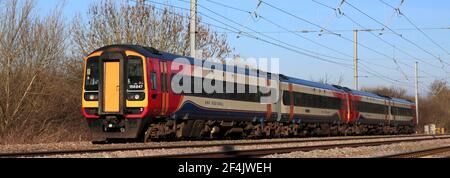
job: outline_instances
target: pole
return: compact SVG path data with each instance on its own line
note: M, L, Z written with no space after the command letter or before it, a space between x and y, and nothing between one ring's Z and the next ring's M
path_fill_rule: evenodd
M418 90L419 86L418 71L418 63L416 60L415 65L415 95L416 111L416 124L420 123L419 122L419 97Z
M197 8L196 10L197 4L197 0L190 0L190 56L194 58L196 57L196 24Z
M357 90L358 90L358 30L353 30L354 34L354 89Z

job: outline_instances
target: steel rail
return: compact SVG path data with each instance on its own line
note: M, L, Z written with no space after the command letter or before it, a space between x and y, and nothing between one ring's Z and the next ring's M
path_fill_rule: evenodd
M234 148L226 148L222 151L212 152L190 153L185 154L163 155L152 156L136 157L137 158L233 158L240 157L249 158L260 157L268 155L277 154L284 154L288 153L301 151L306 152L317 150L326 150L338 148L350 148L366 146L375 146L391 144L406 142L414 142L431 140L440 139L446 139L450 138L450 136L430 136L426 138L409 139L397 140L377 141L365 142L353 143L331 144L322 145L306 146L284 147L261 149L237 150L232 149Z
M395 154L384 156L378 157L381 158L420 158L434 155L443 153L450 152L450 145L448 145L446 146L436 147L427 149L417 150L409 152L406 152Z

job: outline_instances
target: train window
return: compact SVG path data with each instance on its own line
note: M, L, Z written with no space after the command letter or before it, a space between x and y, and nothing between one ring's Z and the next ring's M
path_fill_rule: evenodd
M331 97L325 96L315 95L311 95L314 101L312 106L318 108L335 109L340 109L341 107L341 100L338 98Z
M182 93L189 96L194 96L210 98L221 99L234 100L239 101L256 102L260 102L260 97L261 99L262 94L258 93L250 93L249 89L250 87L249 85L237 84L233 82L226 82L217 80L205 79L203 77L201 81L206 82L214 82L214 84L218 82L223 82L223 93L218 93L216 92L212 93L208 93L203 89L202 93ZM232 93L227 93L226 90L226 86L229 85L234 85L234 92ZM199 78L193 77L191 79L191 83L193 90L195 86L195 81ZM242 87L245 88L245 89L244 93L238 93L238 87Z
M130 60L129 58L127 66L128 84L128 90L141 90L145 89L144 84L144 78L143 73L144 75L143 68L143 62L141 58L137 57L130 57Z
M289 106L291 105L290 92L288 91L283 91L283 104Z
M391 110L392 115L401 116L413 116L413 110L411 109L405 108L393 107L391 108L392 112Z
M85 91L98 91L99 75L99 70L98 72L99 64L99 57L92 57L87 60L86 67Z
M295 93L294 96L294 105L296 106L300 106L300 104L302 101L301 102L302 96L302 94L300 93Z
M157 90L157 76L155 72L151 72L150 75L151 84L152 86L151 85L152 90Z
M341 100L338 98L316 95L301 93L297 92L293 92L293 97L294 101L293 102L294 106L303 107L317 108L332 109L340 109L342 106ZM290 92L288 91L284 91L283 98L283 104L286 105L290 105L291 101Z
M167 92L168 90L168 78L167 74L161 74L161 89L163 92Z
M357 104L357 109L359 112L372 113L379 114L383 114L387 115L388 113L388 107L384 105L369 103L365 102L361 102Z

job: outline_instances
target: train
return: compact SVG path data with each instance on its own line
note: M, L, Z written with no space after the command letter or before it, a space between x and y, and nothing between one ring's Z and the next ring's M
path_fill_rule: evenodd
M174 92L172 78L182 72L180 68L174 67L178 58L186 59L189 70L203 69L201 65L203 60L163 52L151 47L136 45L118 44L103 47L94 51L84 59L84 74L82 98L82 112L92 133L94 142L112 142L116 140L127 140L141 142L160 140L222 139L226 138L243 139L325 136L380 135L411 134L415 132L416 124L415 103L404 99L390 97L362 91L354 90L342 86L323 84L278 74L274 78L256 75L248 69L243 69L244 73L236 73L241 68L235 66L226 70L225 64L217 63L213 65L223 65L223 73L232 72L221 80L208 78L205 72L186 74L188 78L202 81L209 80L216 84L222 82L232 86L245 88L245 92L228 94L200 92L192 93ZM250 92L250 88L257 86L248 81L255 80L277 84L268 86L269 94L276 89L276 101L269 103L260 102L261 98L268 94ZM244 78L243 82L235 79L239 77Z

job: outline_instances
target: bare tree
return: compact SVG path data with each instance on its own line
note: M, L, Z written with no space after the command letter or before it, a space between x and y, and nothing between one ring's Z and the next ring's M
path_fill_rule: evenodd
M447 82L442 80L436 80L431 84L429 88L429 92L426 98L421 101L420 109L420 121L423 125L428 124L437 124L438 127L444 127L450 130L450 89Z
M370 88L362 88L362 90L380 95L387 96L395 98L398 98L405 99L413 101L414 99L414 97L407 94L407 90L403 88L388 87L378 86L380 87Z
M436 80L431 84L429 90L430 88L428 95L433 96L437 96L444 95L448 94L445 92L449 90L447 81L443 80Z
M61 11L62 6L56 7L53 13L41 17L36 14L33 0L10 0L0 2L0 57L0 144L9 143L54 142L54 141L87 139L89 135L81 115L80 97L83 74L82 58L93 50L102 46L117 43L130 43L151 46L166 51L183 55L187 55L190 51L189 47L188 22L181 14L172 9L164 9L160 10L142 3L134 6L127 1L104 1L91 5L89 12L89 18L86 23L79 17L73 20L70 29L64 24ZM226 36L217 34L210 27L200 24L197 31L199 49L203 50L203 57L211 57L226 58L231 52L231 48L227 45Z
M450 130L450 89L447 82L442 80L436 80L430 85L428 94L419 98L419 108L420 120L419 131L422 131L423 125L431 124L435 124L439 127L443 127ZM414 102L415 97L408 95L406 90L401 88L375 87L377 88L364 88L363 90L391 97L407 99Z
M6 142L10 139L18 142L27 140L29 141L38 137L55 136L69 128L64 120L77 107L68 99L74 99L67 95L71 92L65 92L70 89L65 87L65 71L64 64L68 59L65 54L65 50L67 46L67 31L61 17L61 12L56 10L51 14L44 17L40 17L34 13L34 2L30 0L21 1L17 0L11 0L9 1L0 1L0 12L3 16L0 16L0 82L0 102L0 135L1 139L0 143Z
M313 79L313 77L310 77L312 81L315 81L319 83L331 85L342 85L344 81L344 79L343 75L339 75L339 77L335 80L333 80L333 76L332 78L329 74L325 74L325 76L317 80Z
M84 23L80 17L74 20L72 28L76 51L81 55L86 55L95 49L106 45L117 44L136 44L153 47L160 50L186 56L190 53L189 36L189 19L185 18L187 16L168 8L160 9L143 3L139 3L131 6L129 1L122 1L120 2L108 0L103 0L99 3L95 3L90 6L88 22ZM214 57L222 59L229 56L231 49L228 45L225 34L221 35L215 32L208 26L198 23L197 36L197 49L203 51L202 57L206 58L210 57ZM197 21L201 23L201 18Z

